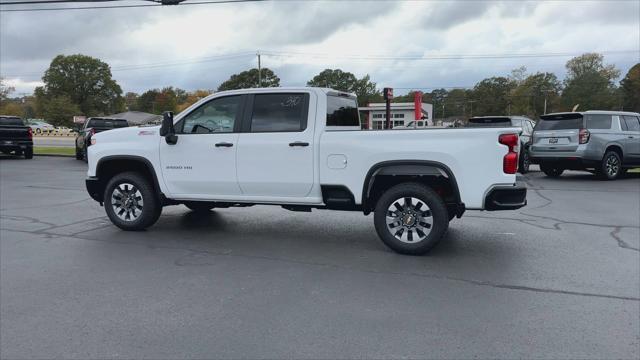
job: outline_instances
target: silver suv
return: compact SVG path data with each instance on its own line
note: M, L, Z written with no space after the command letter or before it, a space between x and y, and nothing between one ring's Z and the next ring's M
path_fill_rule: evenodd
M580 170L591 170L604 179L612 180L625 172L628 168L640 166L640 114L628 112L600 111L587 111L585 112L558 113L541 116L535 127L530 148L530 155L532 163L539 164L541 169L548 177L559 177L565 169Z

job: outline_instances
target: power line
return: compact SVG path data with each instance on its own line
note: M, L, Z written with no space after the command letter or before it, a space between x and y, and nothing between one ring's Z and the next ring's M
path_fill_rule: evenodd
M34 0L32 1L0 1L0 6L7 5L23 5L40 4L63 3L70 3L91 2L102 2L123 1L121 0L79 0L81 1L73 0ZM153 1L151 0L142 0L145 1Z
M548 57L563 57L581 55L575 52L569 53L528 53L496 54L470 54L419 56L398 56L376 55L336 55L316 53L292 52L270 51L262 51L263 55L275 57L306 57L336 59L360 60L407 61L447 60L476 59L490 59L525 58ZM603 51L597 52L605 55L616 54L640 53L640 49L636 50Z
M31 8L9 9L0 9L0 12L20 12L43 11L81 10L100 9L129 8L154 7L162 7L165 6L155 1L150 1L156 4L146 4L124 5L102 6L65 7L47 8ZM192 5L215 4L236 3L259 2L270 1L268 0L215 0L211 1L187 2L180 3L180 6ZM57 2L68 3L76 3L77 1L64 0ZM120 1L118 0L105 0L108 1ZM0 6L6 4L0 3Z

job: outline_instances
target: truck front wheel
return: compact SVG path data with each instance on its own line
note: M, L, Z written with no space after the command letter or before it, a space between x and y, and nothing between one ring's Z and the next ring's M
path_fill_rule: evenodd
M374 224L377 232L382 241L390 248L398 253L412 255L421 255L426 253L434 247L441 239L447 230L449 222L448 211L442 198L427 186L417 183L404 183L395 186L384 192L377 202L374 215Z
M135 172L125 172L116 175L109 181L105 189L104 200L104 205L106 212L112 223L124 230L136 231L145 229L155 223L158 219L161 213L162 207L149 180Z

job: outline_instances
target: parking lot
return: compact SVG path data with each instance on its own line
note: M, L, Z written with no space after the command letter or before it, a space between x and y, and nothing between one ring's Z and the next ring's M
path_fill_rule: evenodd
M515 212L467 212L462 219L453 220L447 237L429 256L413 257L394 254L377 239L372 218L359 213L315 210L311 213L295 213L276 207L229 208L198 216L182 206L166 207L158 224L144 232L123 232L110 223L101 207L89 198L84 188L85 163L67 158L37 157L33 160L0 159L0 336L1 358L492 358L639 358L640 350L640 173L612 182L599 181L586 172L566 172L560 179L550 179L535 170L522 178L529 185L529 205Z

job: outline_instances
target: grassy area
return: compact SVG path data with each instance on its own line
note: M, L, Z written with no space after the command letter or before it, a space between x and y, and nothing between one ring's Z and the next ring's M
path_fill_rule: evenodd
M60 155L75 156L75 148L73 147L42 147L36 146L38 147L34 147L34 154L37 155Z

